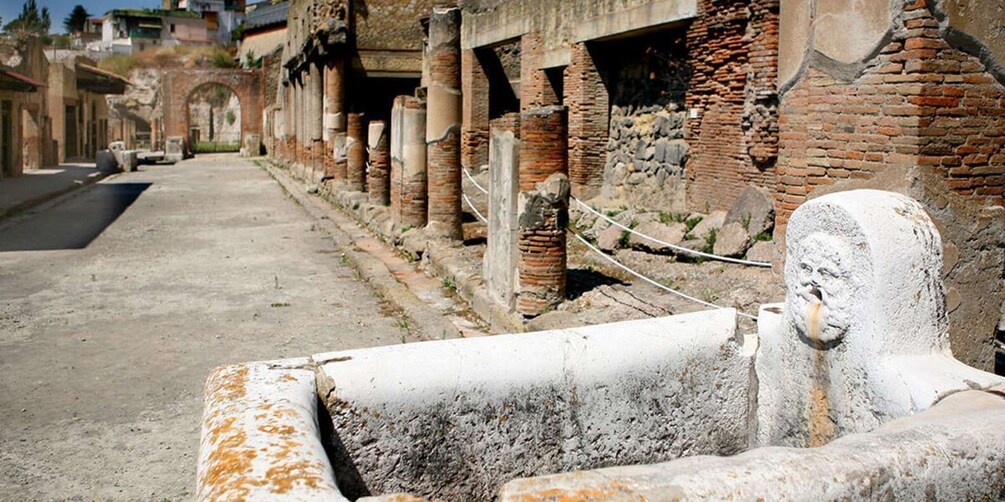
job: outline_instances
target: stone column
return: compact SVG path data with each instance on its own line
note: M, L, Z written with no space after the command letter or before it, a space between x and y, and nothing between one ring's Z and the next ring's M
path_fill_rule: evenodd
M344 111L345 98L344 91L344 58L340 55L336 55L325 70L325 114L324 123L328 144L326 150L327 156L331 157L333 169L331 173L336 183L343 183L346 178L346 119Z
M571 56L564 87L566 97L564 102L568 104L569 150L568 165L572 194L583 199L589 199L599 194L603 183L603 174L608 136L609 106L609 95L593 56L586 43L576 43L571 46Z
M390 143L391 157L391 211L394 221L403 226L422 227L427 224L427 178L426 163L427 149L425 139L426 115L425 103L416 97L408 96L397 96L393 102Z
M305 111L308 124L310 159L308 171L316 176L323 168L323 92L324 88L321 69L313 64L309 63L307 103L307 107Z
M390 161L388 132L385 121L370 121L368 131L369 159L370 168L367 176L369 203L377 205L388 205L390 198Z
M364 114L360 113L348 113L347 136L347 188L351 191L366 191L366 163L367 159L366 148L366 131L364 127Z
M518 312L529 317L540 315L564 301L566 282L566 228L568 221L569 183L567 173L567 146L566 109L558 105L527 110L520 114L520 155L517 236L518 258L518 281L516 307Z
M460 9L453 7L434 7L429 22L429 57L430 79L428 90L426 140L428 147L428 216L431 233L453 239L463 238L461 213L462 189L460 153L461 94L460 89Z
M487 288L494 298L505 305L510 309L514 309L514 290L517 273L517 236L516 232L518 191L520 132L520 113L511 113L490 122L488 202L488 241L483 260L483 277Z
M461 54L461 85L462 93L461 164L463 168L478 170L488 162L489 136L489 85L486 73L474 50L464 50Z
M295 105L296 109L297 133L296 154L296 164L303 165L305 159L306 131L305 113L304 112L306 106L305 95L304 78L305 76L302 72L299 76L296 88L296 101Z

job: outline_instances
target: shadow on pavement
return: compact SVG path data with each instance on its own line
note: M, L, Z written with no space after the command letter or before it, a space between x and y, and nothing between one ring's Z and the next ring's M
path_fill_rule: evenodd
M135 202L152 183L111 183L96 185L85 193L56 206L29 216L16 224L0 231L0 252L72 249L83 249L98 236Z

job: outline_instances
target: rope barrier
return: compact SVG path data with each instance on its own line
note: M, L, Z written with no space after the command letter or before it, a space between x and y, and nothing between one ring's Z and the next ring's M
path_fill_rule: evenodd
M672 244L636 231L599 212L575 197L570 197L583 208L630 233L678 251L689 254L714 260L745 265L764 267L772 267L771 263L731 258L703 252Z
M487 224L487 219L481 214L467 195L462 193L462 196L464 200L474 212L478 218Z
M622 270L643 281L653 286L682 298L711 308L720 309L724 307L699 299L664 285L650 278L619 262L611 256L598 249L582 236L570 229L566 230L575 237L589 249ZM487 223L487 219L480 213L466 194L462 194L463 198L479 219ZM462 168L469 179L478 189L485 193L488 193L466 170ZM737 309L737 315L757 321L757 317L743 312ZM612 223L628 230L632 230L610 219ZM667 244L655 239L650 239L656 243ZM597 214L609 220L606 216L598 213ZM644 234L635 233L646 238ZM585 206L581 201L574 199L581 204ZM592 211L594 209L586 207Z
M474 188L480 190L482 194L486 194L489 192L482 187L482 186L478 184L467 170L463 168L459 169L464 172L464 174L470 182L474 184Z

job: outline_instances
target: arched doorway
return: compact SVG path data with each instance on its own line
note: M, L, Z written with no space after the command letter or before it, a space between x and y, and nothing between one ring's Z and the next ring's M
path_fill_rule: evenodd
M242 111L240 99L234 91L227 86L214 82L208 82L194 88L189 95L186 102L188 126L187 139L193 154L206 153L239 152L241 146L242 130L241 115Z
M182 151L175 154L192 155L192 144L190 140L189 111L188 100L195 90L207 84L215 83L223 86L235 93L240 104L241 114L234 122L240 124L241 143L250 135L255 135L260 139L262 132L262 106L263 100L261 70L219 69L174 69L165 71L162 80L162 96L164 129L167 155L172 157L171 144L183 143Z

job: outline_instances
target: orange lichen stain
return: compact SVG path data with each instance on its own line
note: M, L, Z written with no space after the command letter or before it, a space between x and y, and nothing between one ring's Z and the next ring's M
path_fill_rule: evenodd
M546 488L532 491L518 495L517 500L524 502L578 502L610 499L615 497L619 500L646 500L643 496L634 493L631 489L616 481L601 485L588 486L590 481L583 481L583 488ZM580 477L577 472L567 475L574 479Z
M211 397L207 405L213 407L222 403L231 402L246 396L246 387L249 370L248 366L237 366L231 365L216 368L206 385L206 395Z
M281 381L293 382L297 382L297 378L289 374L285 374L281 379Z
M264 433L278 435L288 435L292 434L297 431L293 426L281 424L268 424L266 425L262 425L258 427L258 430Z
M266 473L266 478L270 484L269 491L278 494L284 494L290 491L296 483L300 483L312 489L317 489L325 483L325 478L319 473L324 472L324 466L317 462L303 460L272 467Z
M809 423L809 447L817 447L826 444L834 438L834 424L830 417L830 405L827 385L828 381L826 363L824 358L825 352L817 347L813 347L813 377L811 381ZM816 343L820 341L820 331L822 304L821 300L816 300L810 308L808 319L808 337Z

